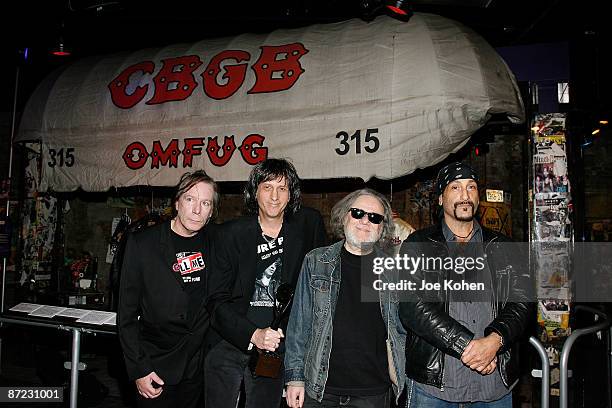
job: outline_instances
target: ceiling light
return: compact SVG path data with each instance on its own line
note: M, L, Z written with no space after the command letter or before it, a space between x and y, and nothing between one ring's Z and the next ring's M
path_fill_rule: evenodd
M62 21L59 29L59 33L55 47L51 49L50 53L55 56L70 56L71 54L70 50L69 50L64 41L65 27L64 21Z
M409 8L406 0L385 0L385 5L387 9L396 15L401 16L406 16L410 13L410 9Z
M60 41L57 47L51 50L51 54L55 56L70 56L71 52L65 47L64 43Z
M362 10L362 18L366 21L372 21L377 16L384 13L394 18L405 22L409 20L412 15L412 10L409 9L408 4L408 0L360 0L360 6Z

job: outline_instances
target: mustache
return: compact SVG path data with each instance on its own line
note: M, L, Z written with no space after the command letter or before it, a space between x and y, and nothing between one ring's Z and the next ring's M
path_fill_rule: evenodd
M454 209L457 209L458 206L463 205L468 205L472 207L472 210L475 206L473 202L468 200L469 201L464 201L458 202L454 204Z

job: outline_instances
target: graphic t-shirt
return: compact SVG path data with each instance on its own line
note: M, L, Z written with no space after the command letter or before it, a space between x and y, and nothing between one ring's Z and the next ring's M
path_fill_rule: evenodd
M264 328L270 326L274 317L273 309L275 302L277 289L281 282L282 278L283 248L284 239L281 233L277 238L272 238L261 234L260 239L256 242L257 248L257 277L255 281L255 288L251 299L247 317L260 328Z
M173 273L178 274L184 285L185 290L189 297L189 307L188 316L190 320L198 310L202 304L205 293L205 272L206 266L204 261L203 252L206 250L203 247L202 231L192 237L183 237L177 234L172 231L172 239L175 255L175 259L173 263Z

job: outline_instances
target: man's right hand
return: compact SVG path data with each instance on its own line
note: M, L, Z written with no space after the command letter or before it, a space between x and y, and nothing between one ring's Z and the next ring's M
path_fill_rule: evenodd
M471 340L461 355L461 360L465 365L474 370L481 373L485 370L490 368L490 364L495 358L497 353L501 346L499 334L494 332L485 337Z
M135 380L137 389L140 395L146 398L157 398L161 394L163 390L162 386L164 382L155 372L151 372L151 373L144 377L139 378ZM159 388L154 388L153 381L159 385Z
M303 386L294 386L288 385L286 389L286 399L287 405L291 408L300 408L304 405L305 387Z
M275 351L278 347L281 340L284 336L282 329L274 330L269 327L261 330L261 328L256 329L251 338L251 343L261 350Z

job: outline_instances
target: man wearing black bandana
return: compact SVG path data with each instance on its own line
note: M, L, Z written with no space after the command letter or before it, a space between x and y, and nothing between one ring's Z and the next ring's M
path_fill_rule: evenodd
M325 245L325 231L320 213L312 208L301 208L300 182L295 169L291 163L282 159L267 159L253 168L245 189L245 204L250 215L227 223L222 226L216 254L214 272L210 274L208 282L209 296L208 308L211 314L213 329L207 341L207 356L205 362L205 392L206 406L216 408L234 408L240 392L241 383L244 382L246 408L279 408L283 387L282 368L279 378L271 378L252 375L248 366L251 350L255 347L261 350L282 352L283 331L286 321L277 331L269 327L273 319L276 290L281 282L289 284L295 288L303 258L310 250Z
M501 243L509 241L506 237L481 226L475 218L479 203L478 178L472 167L456 162L443 167L437 176L436 191L442 214L439 224L413 233L403 244L400 254L412 257L455 259L459 256L482 260L482 267L466 272L436 267L418 270L412 275L418 287L423 281L443 283L453 279L481 283L487 290L477 294L460 294L447 289L419 292L415 298L400 304L400 318L408 332L406 351L406 374L409 379L408 408L420 406L454 408L478 402L481 407L512 408L512 389L517 380L518 366L516 351L513 347L525 330L529 315L530 283L525 270L516 267L507 248Z

